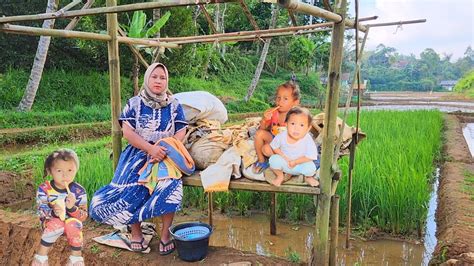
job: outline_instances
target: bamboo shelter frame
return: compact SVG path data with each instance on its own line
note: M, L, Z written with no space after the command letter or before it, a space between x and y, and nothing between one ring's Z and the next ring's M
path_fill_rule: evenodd
M319 196L314 200L317 207L314 246L310 263L318 265L335 264L336 255L339 199L335 193L336 182L332 181L335 174L335 149L336 145L333 141L336 137L336 123L339 94L344 37L344 31L348 28L354 28L365 33L364 44L370 27L374 27L418 23L423 23L427 20L415 20L363 25L359 22L378 18L374 17L364 18L354 21L346 18L346 0L336 1L336 8L333 12L295 0L278 0L278 4L287 9L293 22L292 27L264 30L260 30L243 0L166 0L158 2L139 3L124 5L117 5L117 0L106 0L106 7L94 8L84 8L79 10L18 16L0 17L0 32L38 36L39 35L104 41L108 43L109 73L111 98L113 159L115 168L117 164L121 150L121 142L122 134L118 121L121 108L120 79L119 44L123 43L128 45L136 55L140 55L133 45L170 48L178 48L182 45L192 43L222 42L231 41L251 41L280 36L307 34L320 31L332 31L331 47L326 98L322 148ZM117 13L140 10L199 5L205 14L209 24L213 24L205 8L206 4L233 3L240 4L249 21L256 30L227 33L217 33L209 35L197 36L143 39L126 37L124 33L118 27ZM75 18L106 13L107 19L107 34L101 34L67 30L46 29L10 24L16 22L21 22L65 18ZM291 15L295 13L300 13L325 19L329 22L302 26L296 26L296 22ZM328 248L329 221L331 218L331 241ZM144 58L139 56L141 64L148 65ZM360 67L358 60L355 77ZM362 54L363 47L358 54Z

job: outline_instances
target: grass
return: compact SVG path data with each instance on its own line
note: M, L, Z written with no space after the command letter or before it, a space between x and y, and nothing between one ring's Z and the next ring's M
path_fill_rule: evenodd
M24 113L16 112L15 109L22 98L28 80L29 72L9 68L5 73L0 73L0 128L20 128L104 121L110 120L110 113L109 80L108 73L70 71L58 70L45 70L31 111ZM243 100L251 81L252 75L235 72L219 78L213 77L205 80L192 76L170 77L170 88L173 93L201 90L209 92L222 99L227 108L229 113L260 112L270 107L269 103L273 102L272 98L277 86L289 80L290 73L284 72L273 74L263 73L256 89L250 101L246 102ZM322 95L324 90L320 84L318 75L313 73L307 76L303 74L297 73L300 86L303 104L315 103ZM121 92L122 106L133 94L131 80L122 76L121 81Z
M469 198L473 201L474 201L474 173L468 172L470 171L465 170L464 175L465 178L464 179L462 186L464 193L468 194Z
M424 226L427 210L434 163L440 156L442 117L439 111L415 111L403 112L377 111L377 112L361 112L361 127L368 137L358 146L353 184L353 221L358 227L365 228L376 226L387 232L407 235L415 233ZM109 158L111 150L109 137L85 143L75 144L64 144L60 146L75 149L80 157L81 165L76 180L84 186L90 198L97 189L110 182L113 176L112 162ZM214 193L215 208L223 213L250 215L252 211L268 211L270 204L270 193L240 191ZM41 182L43 159L58 146L54 144L39 149L12 155L0 155L0 170L20 172L31 169L37 183ZM279 193L277 197L277 214L279 218L297 221L315 222L315 209L312 196L296 195ZM196 208L203 211L207 209L207 197L201 188L184 187L183 207ZM341 221L344 222L347 203L346 194L347 158L339 161L344 174L337 191L341 196L340 208ZM466 183L472 192L473 177L469 176ZM349 116L349 124L354 124L354 113Z

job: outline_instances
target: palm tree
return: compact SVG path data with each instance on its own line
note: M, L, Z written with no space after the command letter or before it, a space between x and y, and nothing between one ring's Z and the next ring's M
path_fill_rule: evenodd
M260 58L255 72L254 77L248 89L247 95L246 95L244 99L246 102L249 101L254 92L259 80L266 58L269 48L271 40L271 38L267 39L262 50ZM272 14L270 26L271 29L275 28L276 25L277 15L279 11L279 7L275 5L272 5Z
M41 36L39 41L37 50L33 65L27 86L23 97L17 108L20 111L30 111L34 101L36 94L41 78L49 47L51 36ZM46 13L56 12L59 0L48 0L46 11ZM50 20L44 20L42 28L47 29L52 29L56 20L52 19Z

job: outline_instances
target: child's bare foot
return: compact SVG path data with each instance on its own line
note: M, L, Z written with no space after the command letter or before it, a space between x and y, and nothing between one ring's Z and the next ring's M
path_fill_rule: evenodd
M305 182L309 184L310 186L315 187L319 186L319 181L315 179L315 178L311 176L311 177L306 176L305 178Z
M271 183L274 185L278 187L281 186L282 182L283 184L284 179L284 175L282 174L278 175L276 175L276 177Z
M45 256L35 255L34 257L31 265L34 266L47 266L49 265L48 262L47 256Z
M84 261L82 256L70 256L67 264L65 265L68 266L85 266Z

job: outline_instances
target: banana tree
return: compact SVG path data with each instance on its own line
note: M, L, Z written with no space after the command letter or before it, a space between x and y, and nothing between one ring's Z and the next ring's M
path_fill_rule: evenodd
M129 25L120 25L122 29L126 32L127 36L133 38L149 38L155 36L166 23L171 15L169 11L164 14L160 19L153 23L152 21L147 21L147 15L142 11L135 11L133 15L132 19ZM133 67L132 78L134 86L134 94L137 95L139 90L138 79L140 69L139 58L139 54L133 52L134 58L134 65ZM138 52L143 51L152 57L154 53L154 49L140 45L132 45Z

